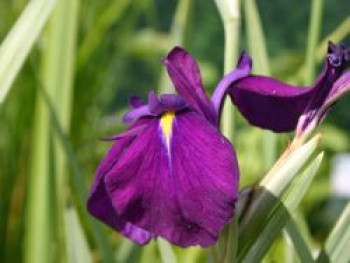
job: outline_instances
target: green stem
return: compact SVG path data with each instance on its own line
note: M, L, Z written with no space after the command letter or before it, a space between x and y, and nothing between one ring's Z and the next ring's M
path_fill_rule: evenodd
M322 0L312 0L311 12L309 28L307 47L306 60L306 66L305 75L304 79L305 85L309 85L313 83L315 76L316 51L317 45L319 38L322 20L323 5L324 1Z
M240 32L240 19L239 0L215 0L218 9L223 23L225 35L224 66L224 74L228 73L234 69L237 62L238 54L238 48ZM219 247L219 256L226 262L234 262L235 260L237 248L238 226L237 217L234 217L233 221L227 226L220 238ZM222 115L221 128L222 132L228 139L232 140L234 129L234 117L233 106L227 99L224 104Z
M234 69L237 61L238 53L239 35L239 31L240 23L239 16L237 13L237 17L230 19L224 20L225 42L225 46L224 69L224 74L228 73ZM234 130L234 109L232 103L227 99L224 103L221 125L221 129L224 135L232 141Z

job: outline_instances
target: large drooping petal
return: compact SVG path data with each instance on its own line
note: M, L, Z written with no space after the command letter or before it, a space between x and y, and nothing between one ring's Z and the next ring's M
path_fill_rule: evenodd
M163 62L167 69L169 75L173 82L174 86L178 93L187 103L191 107L195 110L204 115L211 123L215 123L217 118L216 114L212 105L203 88L202 81L199 68L196 62L186 51L179 47L175 47L175 48L171 50L167 56L162 59Z
M110 199L105 187L104 180L105 175L113 168L120 157L128 148L135 138L134 136L126 136L118 139L114 144L106 156L102 161L98 168L90 191L90 195L87 204L88 210L91 214L127 237L140 244L145 244L155 237L155 235L136 226L120 218L116 213L113 207Z
M327 56L325 60L323 69L312 87L297 87L286 84L272 78L260 76L249 76L235 82L232 86L229 91L233 102L238 108L242 114L251 124L278 132L286 132L291 131L297 128L297 133L302 133L311 123L313 127L323 118L324 108L328 107L328 101L334 91L334 84L344 71L350 65L350 49L344 45L334 45L330 41Z
M162 120L154 119L149 121L149 125L133 142L108 173L105 179L106 186L116 212L120 217L136 226L165 238L174 244L184 247L195 245L206 246L212 245L216 240L220 231L233 215L235 202L237 198L239 173L237 162L233 148L229 142L218 132L217 128L196 112L186 112L173 116L170 134L165 134ZM170 136L170 143L167 142L166 136Z
M313 94L313 88L309 87L295 87L284 83L269 77L259 76L249 76L236 82L229 91L233 102L242 114L251 124L265 129L269 129L278 132L287 132L295 129L299 118L304 111L310 100Z

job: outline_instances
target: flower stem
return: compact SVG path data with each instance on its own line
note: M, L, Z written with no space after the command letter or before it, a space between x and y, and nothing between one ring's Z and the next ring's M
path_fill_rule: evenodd
M310 85L314 81L315 75L316 50L319 39L320 31L321 27L323 7L323 0L312 0L311 12L309 28L308 41L307 45L306 62L306 66L304 82L305 85Z
M215 0L217 6L223 23L225 35L224 68L224 74L226 74L233 70L236 64L238 55L238 49L240 26L240 19L239 0L227 1L229 0ZM234 120L233 105L226 100L224 104L221 125L222 132L228 139L232 139L232 137L234 130Z
M218 9L223 23L225 35L224 68L224 74L226 74L234 69L238 58L238 48L240 28L240 17L239 0L215 0ZM231 223L225 229L221 237L221 242L219 242L219 258L221 258L220 262L234 262L235 260L237 248L238 224L237 217L234 217ZM233 106L227 99L224 103L221 122L221 130L226 137L231 140L234 132L234 117Z

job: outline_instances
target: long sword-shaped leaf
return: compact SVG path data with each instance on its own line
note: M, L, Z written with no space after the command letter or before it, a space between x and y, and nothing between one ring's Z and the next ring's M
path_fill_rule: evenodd
M291 152L286 151L286 155L282 157L270 171L262 180L259 185L256 193L255 193L253 202L246 211L245 211L240 223L239 231L239 257L242 259L255 241L259 234L262 230L264 226L268 224L268 216L273 210L276 205L279 201L278 196L279 198L308 161L315 150L321 138L317 135L305 144L297 149Z
M157 241L158 249L160 253L160 257L161 257L163 263L177 263L177 259L175 254L170 244L165 240L161 238L158 238Z
M310 263L314 262L314 260L311 254L310 249L307 245L296 224L293 218L287 223L287 224L285 228L286 232L290 238L293 245L298 254L301 261L302 262L310 262Z
M57 4L51 17L48 23L47 29L45 32L45 43L43 51L43 59L44 63L43 70L42 83L47 89L52 90L53 105L61 126L66 134L69 133L73 85L75 58L75 48L77 32L77 28L78 8L79 0L60 0ZM57 245L55 246L57 255L59 255L62 261L65 261L66 255L66 246L64 245L65 237L65 215L67 196L67 190L68 172L65 155L60 143L56 139L52 145L53 160L55 169L54 187L56 205L54 226Z
M350 261L350 253L349 249L350 239L350 203L348 203L338 220L332 231L326 241L324 249L321 251L320 255L317 260L318 263L329 262L346 263Z
M54 110L54 106L45 90L39 87L40 96L41 95L50 114L52 125L62 147L65 153L66 160L70 168L73 175L71 178L72 190L77 197L77 206L80 212L90 228L94 239L100 251L101 255L101 262L107 263L114 262L113 255L110 245L107 239L103 233L101 228L99 224L89 216L85 207L88 193L84 178L81 171L78 161L75 155L71 144L65 134L58 120L58 118Z
M72 207L67 208L65 214L66 220L67 252L68 250L67 258L68 263L91 263L92 261L91 253L90 253L86 237L80 222L77 211Z
M28 54L36 41L56 2L56 0L30 0L16 23L6 37L0 47L0 104L2 104L6 97L15 78L22 66Z
M323 153L318 155L304 171L293 178L291 182L280 197L276 196L267 190L263 190L270 194L270 199L274 200L275 204L273 209L267 214L268 219L261 229L256 234L256 238L246 254L244 255L240 254L239 260L243 262L260 262L263 257L270 247L277 236L290 219L292 214L294 213L314 178L323 158ZM261 218L256 218L256 220L261 220Z

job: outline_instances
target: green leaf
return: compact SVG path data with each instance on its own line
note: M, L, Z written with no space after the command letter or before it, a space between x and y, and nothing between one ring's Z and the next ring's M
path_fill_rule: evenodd
M77 158L74 153L72 146L65 134L59 122L52 103L46 91L40 87L39 88L40 95L41 95L45 102L45 106L48 110L50 114L52 125L65 154L66 160L71 170L73 176L71 178L71 185L73 192L77 197L77 206L83 218L85 218L91 230L93 238L97 245L99 249L101 254L102 262L114 262L113 255L109 242L105 236L102 230L100 225L88 214L85 207L86 199L88 195L87 187L85 184L85 180L82 174Z
M269 215L280 201L279 198L290 184L302 168L308 161L315 150L320 140L320 136L316 134L316 136L303 145L295 149L291 146L288 148L274 166L258 185L258 187L253 195L253 200L250 206L244 211L240 222L239 231L239 247L238 252L239 258L243 258L254 242L264 226L268 224Z
M159 238L157 239L158 249L163 263L177 263L177 259L175 254L170 244L165 240L161 238Z
M66 242L67 248L68 254L67 252L68 263L87 263L92 262L91 254L88 245L87 241L76 210L72 207L66 209L65 218L66 216Z
M79 0L60 0L56 6L47 24L44 36L44 48L42 53L43 63L41 80L46 91L48 90L61 126L65 133L69 132L73 93L74 72L75 60L75 51L77 32L77 26ZM56 252L64 262L66 257L65 234L65 213L68 196L67 195L68 177L69 173L66 160L65 153L58 139L55 137L52 145L51 158L54 164L54 181L53 186L55 194L54 198L56 203L55 216L55 220L52 224L57 237L55 246Z
M326 241L324 248L321 252L317 260L317 262L321 263L325 262L329 262L346 263L350 261L350 253L349 249L350 239L350 203L348 203L338 220Z
M310 248L307 245L297 226L293 218L287 223L285 229L293 244L298 254L301 261L302 262L310 262L310 263L314 262L314 260L310 252Z
M6 37L0 47L0 104L3 103L9 91L14 80L25 61L25 60L43 28L57 0L31 0L29 2L11 30Z
M323 158L323 153L320 153L303 172L293 178L288 186L280 196L281 197L276 196L266 188L262 190L266 192L265 196L269 195L270 201L274 203L273 208L268 210L268 214L264 215L265 219L256 217L255 220L264 222L260 229L255 229L255 237L252 245L250 245L246 254L239 254L239 260L243 262L260 262L263 257L277 236L295 212L298 206L314 178ZM260 204L264 207L264 203Z

